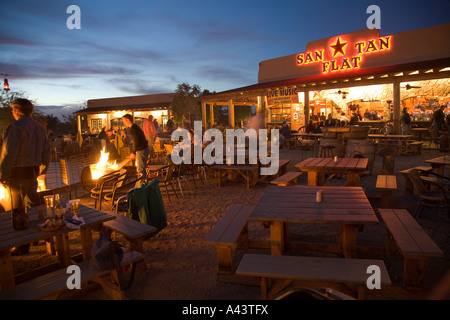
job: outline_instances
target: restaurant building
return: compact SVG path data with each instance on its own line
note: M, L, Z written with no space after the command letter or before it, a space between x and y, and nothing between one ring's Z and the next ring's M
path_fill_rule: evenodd
M228 106L228 123L235 128L234 109L236 105L249 104L256 106L256 112L265 114L266 124L269 128L279 125L283 121L290 123L291 128L297 130L309 122L309 118L319 122L321 116L332 115L334 119L340 119L343 113L349 120L353 112L359 112L368 125L384 125L390 122L395 133L400 133L401 110L406 107L415 121L429 127L432 114L436 107L444 105L446 114L450 111L450 43L448 39L450 32L450 23L394 34L381 36L378 29L368 29L309 42L305 51L290 55L260 62L257 84L208 95L201 98L203 127L208 128L214 121L214 107L220 105Z
M171 113L171 104L174 93L159 94L123 97L87 100L87 108L81 110L74 113L78 119L78 132L85 132L89 128L92 133L98 133L105 126L106 130L113 129L123 128L121 117L126 114L131 114L134 118L135 123L141 126L144 119L151 115L161 124L165 125Z

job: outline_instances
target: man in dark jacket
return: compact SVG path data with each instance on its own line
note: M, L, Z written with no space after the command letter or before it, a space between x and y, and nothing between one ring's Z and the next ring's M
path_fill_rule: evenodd
M133 145L129 159L136 160L137 172L138 174L142 174L143 177L146 178L146 169L147 159L149 155L150 150L149 149L148 142L146 138L144 133L140 127L133 122L133 117L129 114L127 114L122 117L123 124L128 128L130 128L129 132L132 138Z
M12 112L15 121L8 126L5 134L0 157L0 181L4 184L10 186L13 200L13 204L14 208L24 208L39 205L40 201L37 191L38 187L38 180L44 180L51 158L51 146L45 128L31 118L34 108L33 104L28 99L14 99L11 104ZM29 249L29 245L19 247L21 252L12 252L15 253L26 253ZM10 203L1 203L5 210L10 209Z

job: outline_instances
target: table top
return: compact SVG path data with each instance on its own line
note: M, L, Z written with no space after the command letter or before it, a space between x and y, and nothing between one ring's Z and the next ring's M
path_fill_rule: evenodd
M386 135L382 134L369 134L368 136L369 138L384 139L409 139L413 136L411 135L394 135L390 134Z
M46 213L46 209L45 205L33 207L28 209L28 217L29 227L24 230L13 230L10 212L0 214L0 250L8 249L10 248L55 236L68 233L77 230L70 229L65 226L56 231L44 232L39 229L38 224L45 222L46 218L39 220L38 217L38 211L42 210L45 218ZM116 218L112 215L86 206L80 204L80 209L79 216L84 218L85 224L79 228L81 229L91 227ZM65 213L64 216L69 217L73 215L70 213Z
M313 133L315 134L311 133L291 133L291 136L306 136L317 137L321 137L324 135L321 133Z
M365 194L361 187L334 187L322 186L318 187L308 186L288 186L284 187L272 186L268 186L250 215L248 220L300 223L367 224L378 223L378 219ZM316 202L316 193L320 190L324 190L324 202Z
M413 128L410 130L415 131L427 131L430 129L428 128Z
M337 162L334 161L334 158L308 158L297 164L296 167L303 171L323 171L327 172L340 171L363 171L367 169L368 163L369 158L338 158Z
M450 155L448 156L443 156L427 160L424 161L427 163L439 164L446 165L450 165Z

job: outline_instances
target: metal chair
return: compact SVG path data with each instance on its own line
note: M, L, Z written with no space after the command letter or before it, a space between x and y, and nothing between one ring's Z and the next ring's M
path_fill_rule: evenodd
M104 196L109 193L113 191L115 186L117 185L121 186L126 179L128 174L128 169L122 169L103 176L98 179L96 186L91 191L91 197L95 199L94 206L97 209L97 200L99 203L99 210L101 210L102 201Z
M143 177L140 173L137 178L124 184L117 183L115 184L112 192L105 195L103 199L107 202L111 202L111 211L118 213L119 207L120 204L126 202L128 193L129 192L140 185L144 181Z
M444 189L436 190L428 190L424 182L420 177L422 171L418 169L413 169L408 173L413 184L419 196L419 203L415 210L414 217L420 217L424 206L433 207L438 207L438 215L442 207L448 212L448 204L446 195Z
M176 196L178 199L178 195L176 191L173 186L173 175L176 169L176 165L170 165L166 170L164 178L160 179L160 182L159 186L165 188L166 194L169 200L169 202L171 202L170 197L168 190L169 185Z

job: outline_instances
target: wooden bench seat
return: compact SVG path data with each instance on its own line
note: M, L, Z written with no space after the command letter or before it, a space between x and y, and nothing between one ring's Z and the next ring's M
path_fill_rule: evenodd
M423 144L423 142L421 141L411 141L413 142L408 142L408 151L414 154L415 155L420 155L421 153L421 148Z
M107 212L110 214L115 216L115 219L103 223L103 226L107 229L122 234L129 244L130 248L138 252L143 253L143 242L146 237L151 234L157 231L157 228L140 222L125 216L111 212Z
M423 284L425 262L428 258L435 257L442 257L443 253L440 249L409 213L406 209L378 209L387 229L386 250L387 255L394 253L397 248L404 257L404 287L421 287Z
M233 273L234 269L232 255L232 249L238 244L244 246L248 246L248 239L247 218L253 210L255 206L243 205L232 205L211 230L205 238L205 242L213 244L217 248L218 270L219 272L228 273Z
M222 183L222 178L226 175L234 171L238 173L246 180L248 190L252 186L256 185L257 181L258 173L259 169L257 166L235 165L215 165L210 168L217 171L218 171L218 187L221 187Z
M377 265L380 269L381 283L381 288L392 285L383 260L351 259L296 256L287 256L256 254L245 254L240 263L236 271L237 275L257 277L260 279L261 291L262 299L270 299L280 291L293 282L301 281L301 286L308 286L312 287L323 286L330 287L338 285L338 290L343 290L339 285L355 286L358 293L358 298L362 299L367 285L367 279L371 275L367 273L367 268L372 265Z
M290 162L290 160L282 160L280 158L279 162L279 165L278 176L280 176L286 173L287 171L287 166Z
M271 181L272 184L275 184L279 186L287 186L297 184L298 180L298 177L302 175L303 172L288 172L274 180Z
M397 180L395 175L378 175L377 178L376 184L376 188L381 190L381 207L384 208L392 208L392 190L396 190L397 188Z
M433 168L429 166L418 166L416 167L415 167L407 169L400 171L400 172L403 176L405 180L405 194L410 194L414 192L414 187L412 182L409 176L409 172L412 170L417 169L429 172L433 172Z
M0 292L0 300L28 300L51 299L55 299L63 292L69 290L67 287L67 280L72 274L66 273L66 269L64 268L41 276L7 289ZM95 267L89 259L77 264L80 269L81 285L85 284L89 281L99 283L104 291L114 299L124 299L125 295L124 291L120 289L118 285L102 277L109 275L113 278L117 279L117 270L100 270ZM123 248L124 255L122 261L122 267L144 259L144 256L140 253L127 248Z

